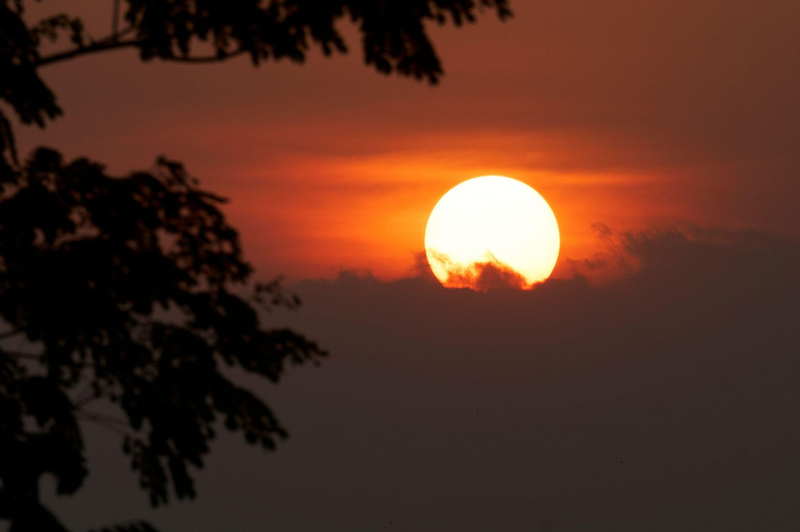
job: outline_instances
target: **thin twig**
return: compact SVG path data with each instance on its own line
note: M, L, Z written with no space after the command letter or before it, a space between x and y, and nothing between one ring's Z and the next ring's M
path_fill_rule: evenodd
M76 414L88 421L95 423L109 430L111 430L121 435L125 436L129 436L131 434L129 432L118 427L114 425L110 425L107 421L101 418L95 414L82 411L77 411Z
M247 50L242 49L220 56L217 55L213 56L185 57L162 57L162 59L166 61L186 63L207 63L220 62L237 57L248 52Z
M96 419L114 423L121 425L127 426L128 422L122 419L112 416L95 412L93 412L81 409L82 410L76 410L76 413L90 417L92 417Z
M78 402L83 401L87 398L93 396L92 387L91 381L83 386L82 390L76 393L76 396L79 397Z
M22 332L21 330L15 329L14 330L8 331L4 333L0 333L0 340L6 339L11 337Z
M79 47L40 58L36 65L38 67L74 58L83 55L119 49L129 47L137 47L145 42L146 38L137 38L124 41L119 40L119 38L131 32L134 28L129 28L86 46ZM222 62L239 56L249 52L241 48L240 50L222 55L187 57L176 56L172 57L160 57L160 59L167 61L183 63L207 63Z
M119 37L118 29L120 0L114 0L113 6L112 23L112 36L114 36L117 41Z
M87 404L101 396L108 390L109 386L108 385L104 387L102 385L99 394L95 394L93 389L82 398L77 400L74 404L73 408L77 410L81 408Z
M129 47L134 47L144 42L144 39L139 38L125 41L114 40L110 41L106 39L96 42L87 46L79 47L63 52L52 54L52 55L40 58L36 65L38 67L73 58L81 55L94 53Z
M4 351L0 350L0 352L13 357L22 359L41 361L42 354L25 353L23 352L9 351Z

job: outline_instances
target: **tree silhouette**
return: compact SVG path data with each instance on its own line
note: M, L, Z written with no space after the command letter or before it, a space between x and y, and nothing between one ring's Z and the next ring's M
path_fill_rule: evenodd
M317 362L326 352L302 336L286 329L263 329L257 308L296 307L300 301L282 292L279 282L253 283L251 266L243 259L238 236L217 207L225 200L200 189L181 164L161 158L151 170L113 178L101 165L83 158L67 163L56 150L39 148L23 163L18 158L11 122L0 108L0 313L4 328L0 340L0 519L10 521L10 532L66 530L40 502L38 483L44 472L54 475L58 494L75 493L88 475L81 434L81 421L98 423L123 435L123 448L154 506L167 503L170 491L179 498L196 496L189 466L201 467L220 417L228 430L241 431L248 442L270 449L287 433L264 402L219 372L223 364L277 381L287 363ZM385 73L394 72L435 83L443 70L425 30L425 23L472 22L481 8L492 9L502 18L509 16L506 0L238 0L115 0L110 35L90 40L79 17L59 13L29 26L24 19L25 0L0 0L0 97L22 123L42 126L62 113L53 92L38 75L45 65L103 51L136 48L143 59L204 63L248 55L254 64L283 57L301 63L313 46L328 55L348 49L334 24L348 17L359 29L366 63ZM46 57L38 52L44 40L56 41L66 35L67 47ZM99 398L115 404L120 418L90 408ZM113 530L153 531L145 522ZM10 339L26 348L9 349Z

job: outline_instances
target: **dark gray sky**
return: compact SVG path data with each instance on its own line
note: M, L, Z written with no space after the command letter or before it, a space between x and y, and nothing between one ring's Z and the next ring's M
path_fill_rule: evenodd
M579 278L549 281L534 290L484 293L445 289L426 277L387 282L347 273L334 280L306 281L293 286L307 303L295 316L272 315L268 322L292 324L330 349L333 355L318 368L297 368L278 387L247 381L270 402L292 435L275 453L265 453L228 434L219 439L198 479L199 500L152 512L121 455L119 438L87 428L92 475L78 496L51 502L58 515L75 530L144 516L167 531L406 531L456 532L513 531L706 532L710 530L791 532L800 524L800 462L799 389L800 248L760 233L703 230L687 227L618 237L603 259L609 264L622 259L640 264L639 271L598 287Z
M475 27L433 31L447 73L439 88L380 76L363 67L358 52L328 61L315 56L303 67L273 63L254 70L246 60L200 68L139 62L134 53L107 54L55 66L44 72L67 114L43 131L18 128L23 151L42 143L102 161L119 174L148 166L161 153L184 161L208 188L232 198L226 209L262 279L284 272L307 303L298 314L265 316L265 325L288 323L332 351L322 367L293 369L277 387L248 380L270 402L292 437L267 455L223 431L198 479L199 500L151 512L115 436L87 425L91 477L76 497L56 500L46 479L42 489L57 515L76 530L145 517L167 532L186 531L635 532L795 532L800 524L800 386L800 305L800 178L800 2L783 0L512 0L516 17L505 25L484 16ZM562 231L563 248L556 278L528 292L449 291L413 270L429 213L442 194L464 179L487 174L509 175L535 187L552 206ZM95 35L101 36L109 18L102 10L87 14ZM610 242L597 238L593 223L604 222L617 232ZM57 6L86 9L87 3L73 0ZM606 281L592 284L574 272Z

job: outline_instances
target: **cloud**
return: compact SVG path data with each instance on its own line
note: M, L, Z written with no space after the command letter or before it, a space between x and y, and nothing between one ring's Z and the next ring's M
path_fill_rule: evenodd
M492 254L487 252L487 260L483 262L476 262L465 265L454 260L448 255L429 250L433 259L447 274L447 278L444 284L449 288L468 288L483 292L491 290L525 289L530 287L530 283L522 275L507 264L500 261Z
M341 399L336 408L347 421L339 430L355 432L357 450L338 447L326 453L329 461L366 460L377 470L363 472L362 482L389 482L385 492L412 509L406 517L420 530L535 529L537 522L550 522L553 530L698 530L714 526L738 531L796 521L798 514L788 497L797 487L796 477L785 474L800 467L793 442L800 441L800 431L792 421L800 411L800 396L792 376L799 372L800 320L800 251L796 245L763 233L701 228L689 224L618 235L606 232L605 268L626 267L599 281L585 276L548 281L529 291L477 291L442 288L428 279L410 279L389 283L348 273L333 281L307 281L296 286L308 303L297 323L333 351L330 386L349 390L347 401L340 392L303 386L306 393ZM413 490L421 490L433 502L425 511L414 505ZM424 523L436 518L456 524L439 527ZM336 425L323 422L324 430L327 435ZM317 466L338 471L320 460Z
M387 283L363 273L342 273L336 280L304 281L293 285L306 304L284 320L323 344L333 355L318 369L299 368L276 388L260 387L292 435L273 455L265 455L231 437L222 436L198 482L201 505L176 505L151 517L163 529L390 530L436 531L535 530L568 531L787 530L800 520L795 494L799 491L800 363L800 246L767 234L683 225L619 234L602 231L607 239L606 266L624 259L631 268L598 281L587 276L550 280L526 291L445 289L427 274ZM79 515L82 503L102 508L142 501L131 516L147 516L145 497L139 496L122 460L117 474L131 490L107 489L115 477L105 450L117 444L92 435L89 450L100 456L84 493L55 507L68 523L94 525Z

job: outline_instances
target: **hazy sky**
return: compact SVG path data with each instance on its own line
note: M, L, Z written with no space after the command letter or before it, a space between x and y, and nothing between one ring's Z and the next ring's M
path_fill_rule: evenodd
M473 27L432 31L447 73L438 87L377 74L364 67L355 42L351 55L324 61L317 53L304 65L266 64L256 70L244 59L217 66L141 65L133 52L100 55L49 68L45 73L67 114L43 131L19 130L24 150L42 143L105 162L117 174L148 167L160 153L183 161L207 188L232 199L225 211L242 233L247 254L263 279L284 272L307 304L296 315L265 315L265 325L291 325L332 351L321 367L294 369L278 387L247 380L274 408L292 436L268 456L227 433L220 437L198 479L199 500L151 513L114 435L87 427L91 477L76 498L47 498L61 519L77 530L144 517L168 531L240 531L631 532L794 531L800 526L799 375L800 201L800 3L786 0L513 0L514 18L505 24L486 16ZM560 222L563 249L555 278L528 292L444 290L418 264L427 216L441 195L464 179L487 174L514 176L545 196ZM597 221L614 230L611 236L591 229ZM91 22L98 28L107 18L98 11Z
M54 500L50 483L42 488L57 515L76 530L145 517L165 531L315 531L504 532L707 532L712 530L794 532L800 522L799 386L800 248L764 234L690 229L621 236L607 251L606 261L631 260L642 266L636 273L599 288L579 279L548 281L534 290L484 293L445 289L427 277L387 282L346 273L334 280L304 281L293 287L307 302L299 313L267 316L268 324L292 323L333 353L321 366L293 369L277 387L256 379L243 381L268 400L291 435L269 454L222 430L198 479L199 500L151 512L121 451L120 436L87 425L91 476L78 496Z
M90 155L120 173L149 166L160 153L182 160L204 185L231 198L230 216L243 233L249 257L268 275L284 272L292 278L335 276L342 267L372 270L380 279L406 276L422 244L426 219L439 197L458 182L480 175L499 174L521 179L537 189L550 202L561 224L564 258L585 258L595 245L590 225L600 221L622 230L655 220L683 219L707 225L753 228L800 236L800 218L796 217L800 140L800 34L796 30L800 4L784 0L614 1L516 0L515 18L504 24L489 15L474 26L458 30L448 27L432 32L447 73L439 87L377 74L363 66L356 42L350 55L327 60L315 53L306 65L266 64L255 70L245 58L218 66L139 64L134 51L101 55L47 68L45 72L67 114L44 132L24 131L25 146L49 142L72 156ZM107 28L107 15L99 10L90 17L90 28L99 35Z

